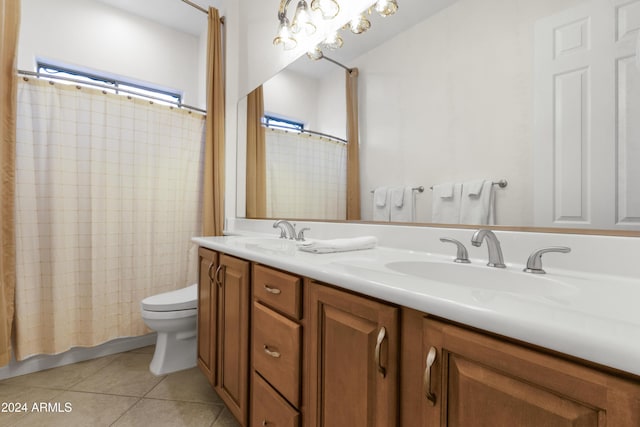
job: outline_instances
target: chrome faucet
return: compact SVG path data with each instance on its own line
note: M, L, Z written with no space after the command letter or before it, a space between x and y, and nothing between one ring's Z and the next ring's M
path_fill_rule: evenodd
M289 221L285 220L278 220L273 224L273 228L280 228L280 238L296 239L296 233L295 226L290 223Z
M568 247L548 247L536 250L529 257L527 261L526 267L523 271L528 273L539 274L544 274L546 273L542 266L542 255L549 252L568 253L572 250Z
M473 235L471 240L472 246L480 247L483 241L486 237L489 261L487 265L491 267L502 268L506 267L503 260L503 257L499 241L493 232L487 229L478 229Z

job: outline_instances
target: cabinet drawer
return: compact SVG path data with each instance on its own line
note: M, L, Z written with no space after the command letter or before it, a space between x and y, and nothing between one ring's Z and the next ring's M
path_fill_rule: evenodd
M256 426L283 427L298 427L300 424L300 414L292 407L280 396L254 371L253 376L252 406L251 415L252 420L251 425Z
M294 406L299 407L300 401L301 326L257 302L253 303L253 367L259 373Z
M301 281L299 277L282 272L260 265L253 264L253 292L254 298L260 301L264 304L284 314L300 320L301 315Z

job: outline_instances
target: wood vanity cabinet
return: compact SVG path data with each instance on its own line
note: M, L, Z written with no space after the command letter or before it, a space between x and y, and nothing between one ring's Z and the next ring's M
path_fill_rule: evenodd
M398 391L398 354L399 338L398 309L393 306L333 288L305 279L305 315L308 327L305 332L307 341L307 367L304 379L308 391L304 426L323 427L397 427Z
M568 426L598 426L635 427L640 425L640 385L565 359L427 317L422 317L422 339L414 335L415 343L421 343L421 351L405 357L403 361L413 365L403 367L403 376L408 377L403 384L403 399L409 400L404 404L402 424L416 427L439 426L509 427ZM410 316L407 327L412 328ZM413 322L414 333L419 331Z
M200 248L199 253L200 259L198 333L198 365L218 394L241 425L247 425L249 372L249 262L224 254Z
M300 277L268 267L254 263L252 269L252 289L253 295L252 318L252 361L251 426L288 427L299 427L301 419L302 347L301 307L302 303L302 281Z
M615 372L569 357L432 317L419 311L393 305L256 263L252 263L200 247L200 266L198 328L198 365L242 426L295 427L516 427L561 426L640 427L640 381L634 376Z
M216 358L215 360L216 324L216 318L217 294L213 277L218 265L218 254L214 251L200 247L199 252L198 310L197 321L198 334L197 341L197 364L211 385L214 385Z

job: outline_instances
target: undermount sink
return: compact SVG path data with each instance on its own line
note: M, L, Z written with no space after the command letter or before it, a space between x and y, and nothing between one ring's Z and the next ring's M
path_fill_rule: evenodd
M474 265L424 261L398 261L385 264L386 268L395 272L442 283L462 286L485 290L520 294L544 296L567 296L578 292L575 287L563 281L546 276L529 274L524 272Z
M295 252L296 248L296 243L294 240L277 238L278 237L239 237L233 240L247 248L265 251L271 251L281 253L288 253Z

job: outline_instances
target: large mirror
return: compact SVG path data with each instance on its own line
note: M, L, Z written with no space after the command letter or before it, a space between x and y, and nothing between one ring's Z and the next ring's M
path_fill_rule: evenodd
M359 116L362 220L393 220L378 216L376 197L380 188L424 188L424 192L414 191L411 223L464 223L440 214L441 204L449 200L451 187L457 193L459 184L471 188L481 183L507 181L507 186L491 185L492 224L519 227L557 227L588 230L640 230L640 101L640 63L635 56L640 40L640 0L537 0L514 2L499 0L472 0L442 1L428 9L421 0L400 0L398 14L375 22L373 27L389 26L386 32L359 35L362 45L352 37L345 39L345 48L353 43L351 51L325 52L329 56L359 70ZM304 56L265 84L265 112L287 119L312 124L315 130L344 138L344 70L326 61L312 62ZM244 157L239 155L239 199L243 198ZM313 210L305 215L277 215L317 220ZM331 111L334 115L304 116L310 111ZM271 91L275 82L294 82ZM313 102L314 108L302 107L300 101ZM240 118L247 104L239 103ZM307 93L299 88L315 88ZM402 15L412 18L403 23ZM310 203L297 196L302 204Z

